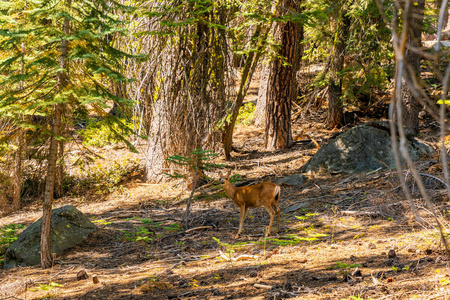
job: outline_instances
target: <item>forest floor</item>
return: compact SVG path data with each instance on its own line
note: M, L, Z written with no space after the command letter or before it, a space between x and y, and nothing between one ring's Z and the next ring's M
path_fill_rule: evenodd
M282 210L281 232L264 240L264 232L269 220L267 212L262 208L251 210L245 222L243 236L234 239L239 221L239 211L223 192L220 185L208 185L194 199L191 207L190 230L183 229L181 223L190 191L176 183L148 184L142 181L141 173L137 172L124 184L122 189L103 197L66 197L56 200L55 208L71 203L93 220L98 228L84 243L56 256L53 268L44 270L36 266L0 271L0 299L287 299L450 299L450 270L448 257L441 249L435 224L413 184L408 181L426 225L417 225L394 171L375 170L364 174L304 174L308 177L303 186L283 186L279 205ZM301 123L294 122L293 130L297 143L290 150L271 152L263 149L263 130L252 125L239 127L235 136L233 160L228 162L220 155L217 161L225 164L245 180L258 182L273 181L286 176L299 173L302 166L317 150L316 143L322 145L336 132L325 129L322 116L317 112ZM33 203L15 213L0 218L0 226L16 223L28 225L41 216L41 203ZM444 222L450 205L442 186L433 177L428 177L427 188L438 207ZM417 164L421 172L439 177L442 169L437 155ZM428 119L421 130L421 138L433 144L438 140L437 127ZM121 155L115 148L102 149L104 157ZM83 270L90 276L87 280L77 280L77 274ZM210 173L211 177L219 178L217 174ZM51 281L59 285L51 288ZM92 277L97 277L98 283L93 282Z

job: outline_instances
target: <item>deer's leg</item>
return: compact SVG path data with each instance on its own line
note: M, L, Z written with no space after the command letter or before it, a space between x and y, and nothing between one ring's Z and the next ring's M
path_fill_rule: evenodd
M273 205L273 209L276 211L277 215L277 232L281 231L280 230L280 215L281 211L277 205Z
M266 237L270 236L271 232L271 228L272 226L275 213L274 209L270 206L266 207L265 207L268 212L270 216L270 221L269 225L266 229L266 233L265 235Z
M237 235L238 236L242 233L243 229L244 221L248 211L248 207L242 206L240 208L240 220L239 227Z

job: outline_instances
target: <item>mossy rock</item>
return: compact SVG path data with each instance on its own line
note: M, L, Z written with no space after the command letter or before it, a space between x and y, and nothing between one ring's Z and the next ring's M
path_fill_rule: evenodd
M82 213L77 209L70 205L52 210L51 232L50 243L51 252L57 254L80 243L92 233L97 227ZM9 269L21 266L21 267L39 265L40 263L40 245L41 235L42 217L23 231L18 238L7 250L5 254L4 265L4 269Z
M343 173L354 173L365 172L378 169L392 169L396 168L394 155L392 147L390 129L388 121L373 121L355 127L335 137L327 144L318 150L312 159L302 168L302 172L315 171L313 172ZM433 152L432 148L416 139L407 130L407 146L411 157L413 161L418 161L426 157L430 156Z

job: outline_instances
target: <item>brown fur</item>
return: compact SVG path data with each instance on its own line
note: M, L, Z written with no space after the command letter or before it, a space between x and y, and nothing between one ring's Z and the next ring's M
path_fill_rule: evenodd
M274 217L277 215L277 233L280 229L280 210L278 207L277 203L280 197L280 186L270 182L265 182L251 186L235 187L228 180L231 170L225 178L221 173L220 177L223 182L224 189L229 198L240 208L240 220L239 229L237 235L238 237L242 232L245 218L249 208L264 206L270 215L270 221L269 225L266 229L266 237L270 235Z

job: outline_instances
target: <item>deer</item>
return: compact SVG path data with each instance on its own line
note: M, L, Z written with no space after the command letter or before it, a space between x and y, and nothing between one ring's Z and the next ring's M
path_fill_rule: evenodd
M220 180L223 185L224 190L227 195L234 203L234 204L240 208L240 220L238 232L235 238L238 238L241 234L243 230L244 221L248 212L249 208L255 208L263 206L268 212L270 216L270 221L269 225L266 229L265 237L267 238L271 233L271 229L275 215L277 215L277 232L280 232L280 210L277 205L280 195L281 189L279 185L271 182L263 182L255 185L249 186L235 187L230 183L229 178L231 174L231 169L225 177L219 172Z

